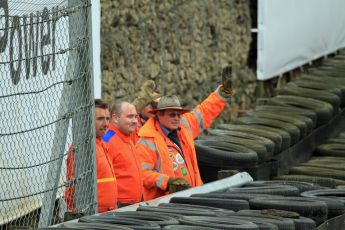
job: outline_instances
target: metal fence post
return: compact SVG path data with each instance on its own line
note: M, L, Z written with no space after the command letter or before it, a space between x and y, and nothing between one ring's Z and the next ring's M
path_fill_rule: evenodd
M77 178L77 182L75 186L75 200L76 210L90 215L95 213L97 209L97 203L96 174L95 151L94 113L93 106L87 106L78 113L73 114L72 120L73 126L72 132L74 145L74 177ZM91 0L69 0L68 5L72 7L81 3L82 7L79 12L75 13L70 20L70 34L74 34L75 42L82 44L78 50L77 57L79 61L77 68L76 74L82 77L83 80L77 82L73 97L74 99L74 106L77 108L86 105L93 104L94 97L93 88L93 75L91 59L92 57L92 34L91 27L92 23L91 18ZM90 95L86 93L90 91Z
M94 214L97 210L95 182L96 174L94 134L94 125L93 120L94 114L92 105L93 103L93 88L92 84L93 80L91 60L92 60L91 37L91 22L90 1L69 0L69 9L75 7L76 11L69 15L69 37L70 45L78 48L70 51L66 72L66 80L72 80L81 79L76 81L71 85L65 84L63 89L61 101L58 114L58 117L66 116L65 118L56 124L56 128L51 156L51 159L59 159L50 165L48 172L46 184L46 190L50 190L44 195L38 227L43 227L51 225L53 216L53 212L60 178L63 160L64 150L66 143L70 118L69 114L72 114L73 130L72 128L74 147L76 156L75 159L74 172L78 182L75 187L75 201L77 211L89 214ZM77 113L69 113L74 110ZM88 170L89 174L85 174Z

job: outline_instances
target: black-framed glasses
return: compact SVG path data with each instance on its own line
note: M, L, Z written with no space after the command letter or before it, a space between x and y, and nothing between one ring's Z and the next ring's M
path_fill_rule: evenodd
M171 112L167 114L169 117L173 118L177 116L178 117L182 116L181 115L181 112Z

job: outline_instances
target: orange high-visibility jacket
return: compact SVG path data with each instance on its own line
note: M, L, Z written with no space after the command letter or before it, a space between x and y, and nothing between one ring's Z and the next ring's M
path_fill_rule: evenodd
M144 181L144 200L150 200L159 197L168 193L166 190L169 177L175 177L173 162L171 158L172 151L178 151L177 147L164 135L157 120L150 118L139 131L139 139L136 145L136 148L140 156L142 166ZM200 104L192 111L182 115L180 121L180 129L177 131L180 142L185 163L186 163L191 182L191 186L195 187L203 184L200 176L194 144L194 139L205 129L209 127L212 122L219 114L223 109L227 101L219 95L217 91L210 94L207 99Z
M100 138L96 138L96 159L97 181L98 205L98 213L109 211L117 208L117 186L115 174L111 163L106 153L108 148L104 142ZM74 185L73 185L66 188L65 193L65 197L67 205L68 210L75 211L74 194ZM68 154L67 163L67 180L72 180L74 177L74 154L71 147Z
M132 134L137 135L136 133L133 133L129 136L127 136L122 133L110 122L108 131L104 135L102 139L108 144L109 148L108 154L114 168L117 181L118 191L118 202L129 203L134 203L141 202L143 197L143 193L142 174L141 167L138 154L137 154L133 140Z
M137 127L135 131L131 134L132 139L134 144L136 144L136 143L139 139L139 138L138 134L140 129L144 124L143 120L139 117L141 116L138 116L137 123Z

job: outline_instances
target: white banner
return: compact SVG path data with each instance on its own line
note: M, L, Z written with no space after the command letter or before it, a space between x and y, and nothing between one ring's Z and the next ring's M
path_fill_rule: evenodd
M100 59L101 57L101 53L100 48L101 50L100 31L100 1L98 0L91 0L92 6L92 41L93 64L94 84L94 98L101 98L101 63Z
M78 11L83 10L82 0L75 8L69 7L69 1L51 0L20 1L12 0L0 0L0 179L0 226L37 209L41 206L46 193L50 191L50 187L46 188L49 180L53 185L59 178L58 185L57 197L62 197L64 189L63 184L66 180L65 169L65 159L62 160L62 169L56 178L48 173L52 170L59 171L50 165L58 161L54 156L61 154L64 146L64 154L68 151L72 142L72 121L69 122L68 129L63 133L57 128L57 124L64 119L60 113L62 105L71 103L76 99L71 98L66 101L63 95L67 79L73 79L75 72L79 70L75 65L78 61L75 54L79 47L75 39L70 39L70 26L82 23L87 23L91 18L80 17ZM92 0L93 54L92 58L94 75L94 94L99 99L101 95L100 62L100 5L99 0ZM62 148L61 152L56 149L55 142L59 137ZM82 91L89 96L90 89L86 88ZM33 219L38 218L39 212L32 214ZM81 33L74 36L85 36ZM84 53L85 57L90 54Z
M345 46L345 0L259 0L258 9L258 45L257 78L260 80L266 80L284 73L318 58L331 53Z
M68 50L70 47L68 29L68 17L60 17L59 12L64 5L53 4L49 5L45 0L37 0L32 4L21 1L6 0L0 2L1 19L0 26L0 114L0 225L26 214L40 207L49 165L41 163L48 161L52 150L56 116L60 101L63 86L60 82L65 80L68 52L57 53L61 50ZM35 167L28 167L32 165L39 165ZM68 144L64 149L68 150Z

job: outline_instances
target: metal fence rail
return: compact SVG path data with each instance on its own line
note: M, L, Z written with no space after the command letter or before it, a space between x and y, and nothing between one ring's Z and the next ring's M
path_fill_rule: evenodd
M37 0L33 1L11 0L0 0L0 138L0 227L5 230L13 226L30 226L34 228L50 225L59 221L66 206L63 199L66 186L74 185L76 197L73 201L78 211L93 214L97 208L95 188L93 110L92 62L90 0ZM66 181L66 161L69 149L73 149L75 158L73 167L75 180Z

